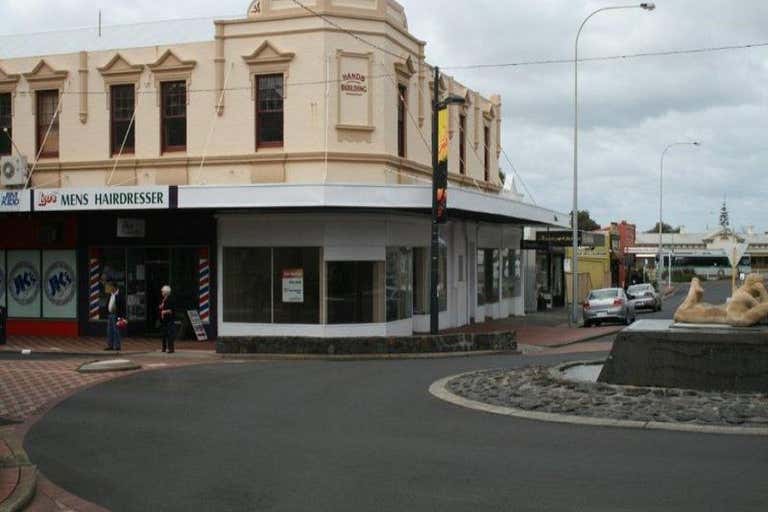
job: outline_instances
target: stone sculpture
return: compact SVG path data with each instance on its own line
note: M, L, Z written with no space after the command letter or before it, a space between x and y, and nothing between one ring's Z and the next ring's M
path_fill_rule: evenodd
M713 305L702 302L704 290L698 277L692 280L688 296L675 313L674 320L679 323L698 324L710 324L727 325L737 327L748 327L755 326L768 317L768 291L761 276L757 274L751 274L746 279L744 284L733 295L732 299L726 305Z

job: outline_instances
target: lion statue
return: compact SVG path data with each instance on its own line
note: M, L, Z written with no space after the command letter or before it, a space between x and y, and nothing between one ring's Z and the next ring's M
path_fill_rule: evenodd
M679 323L700 324L719 324L737 327L748 327L756 325L768 317L768 293L762 277L758 274L751 274L746 278L745 282L734 294L730 302L724 305L713 305L702 302L704 290L698 277L692 280L688 296L675 313L674 320Z

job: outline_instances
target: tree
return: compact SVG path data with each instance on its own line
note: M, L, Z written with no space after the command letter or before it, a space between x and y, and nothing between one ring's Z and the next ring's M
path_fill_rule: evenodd
M578 214L578 218L579 230L584 231L595 231L601 229L601 225L592 219L588 210L580 210Z
M675 228L667 223L662 223L662 232L669 234L678 234L682 231L680 227ZM646 233L659 233L659 223L657 222L654 227Z
M724 199L720 212L719 223L721 227L724 231L728 231L730 227L730 222L729 213L727 207L726 201Z

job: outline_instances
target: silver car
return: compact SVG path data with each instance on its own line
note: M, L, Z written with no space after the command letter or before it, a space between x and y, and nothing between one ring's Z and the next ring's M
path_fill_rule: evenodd
M625 292L622 288L609 288L607 289L593 290L583 305L583 310L584 326L589 327L593 325L599 325L605 322L621 322L628 325L635 321L636 315L634 303L628 298Z
M662 307L662 301L660 295L651 284L639 284L628 287L627 294L630 300L634 302L636 310L643 309L649 309L653 311L661 311Z

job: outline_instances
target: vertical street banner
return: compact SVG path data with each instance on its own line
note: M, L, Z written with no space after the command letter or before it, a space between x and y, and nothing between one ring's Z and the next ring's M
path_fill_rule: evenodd
M447 108L442 108L438 114L438 165L435 178L437 185L437 212L436 216L439 223L447 223L448 178L448 168L449 150L450 146L448 125L449 115Z

